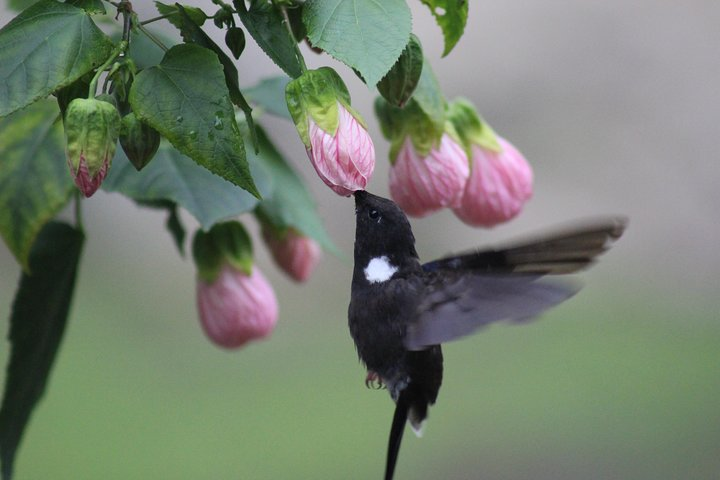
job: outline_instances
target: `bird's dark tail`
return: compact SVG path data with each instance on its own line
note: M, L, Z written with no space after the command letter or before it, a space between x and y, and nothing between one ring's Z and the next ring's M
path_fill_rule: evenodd
M401 392L397 401L390 432L387 457L385 475L385 480L392 480L401 443L410 407L410 400L407 389Z

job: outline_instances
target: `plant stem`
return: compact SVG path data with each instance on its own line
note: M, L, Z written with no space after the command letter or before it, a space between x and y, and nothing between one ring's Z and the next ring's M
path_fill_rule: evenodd
M138 22L138 25L143 25L143 26L154 22L168 18L172 16L177 15L177 12L172 12L167 14L166 14L151 18L152 19L145 20L141 22Z
M290 22L289 16L287 12L287 7L283 4L279 9L283 17L286 28L291 38L292 38L296 56L299 62L301 69L303 73L307 71L307 68L305 63L304 58L298 46L298 42L294 35Z
M144 34L154 43L165 52L169 50L160 40L151 33L140 23L136 23L136 27Z
M82 211L82 199L80 195L80 191L76 189L74 196L75 206L74 211L75 209L75 223L77 228L82 231L84 230L83 226Z
M89 87L88 98L94 100L97 87L97 83L99 79L102 74L115 60L121 53L124 53L128 46L128 42L123 39L113 51L104 64L98 69L90 83Z

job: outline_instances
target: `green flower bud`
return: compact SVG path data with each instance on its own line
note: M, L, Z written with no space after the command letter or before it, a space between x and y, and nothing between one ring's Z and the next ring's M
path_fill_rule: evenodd
M235 59L239 59L245 47L246 43L244 31L238 27L230 27L227 31L225 37L225 42Z
M122 118L119 140L122 148L130 161L138 171L145 167L150 161L158 150L160 143L160 135L155 129L138 119L132 112Z
M99 187L106 175L111 165L119 135L121 120L118 112L114 105L98 99L76 98L69 103L65 115L65 130L67 163L74 181L86 197L90 197Z

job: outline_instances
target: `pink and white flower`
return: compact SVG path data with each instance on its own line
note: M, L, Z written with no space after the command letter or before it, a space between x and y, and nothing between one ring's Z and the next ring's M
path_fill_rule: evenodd
M300 282L306 281L320 261L322 254L321 248L317 242L310 238L305 236L291 228L281 235L276 235L272 232L271 227L263 227L262 234L264 239L269 248L273 258L278 266L295 281Z
M339 195L350 196L354 191L364 190L373 172L375 164L375 150L371 137L365 128L341 103L337 101L338 115L338 125L334 134L323 130L309 115L308 120L308 134L310 142L307 152L312 164L322 181Z
M458 207L469 175L469 164L465 150L446 132L441 138L439 145L431 149L427 156L422 156L417 152L410 138L406 137L390 170L389 187L392 198L408 215L419 217L425 216L444 207Z
M196 291L198 311L203 329L210 340L222 347L230 349L240 347L250 341L267 337L274 329L278 316L278 304L273 288L258 268L254 265L250 276L228 264L224 264L214 281L210 282L198 278Z
M453 210L457 217L468 225L490 227L511 219L521 211L523 206L532 195L533 171L524 156L511 144L500 136L496 136L501 149L499 153L476 144L471 145L472 162L470 175L459 204Z

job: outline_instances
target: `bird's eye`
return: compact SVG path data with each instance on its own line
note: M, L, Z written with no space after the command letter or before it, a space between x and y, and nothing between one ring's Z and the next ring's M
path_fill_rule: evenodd
M370 218L374 220L380 217L380 214L378 210L374 209L370 209L368 212L369 219Z

